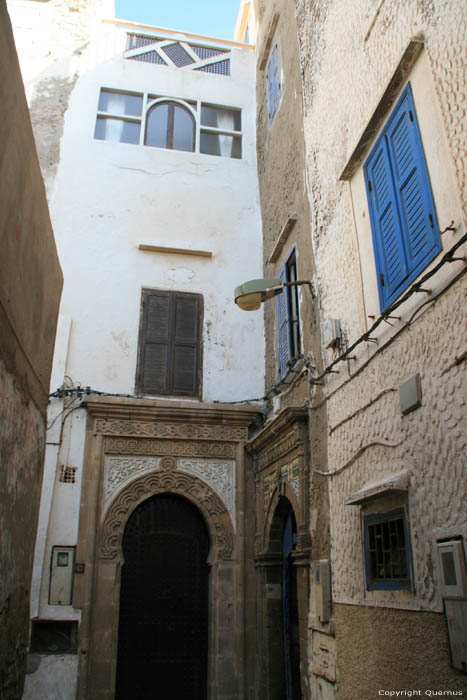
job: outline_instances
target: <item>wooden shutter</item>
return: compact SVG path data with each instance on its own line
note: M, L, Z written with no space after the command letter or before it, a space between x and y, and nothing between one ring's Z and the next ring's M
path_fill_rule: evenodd
M168 371L170 336L170 314L171 299L169 293L160 291L150 291L146 290L143 294L143 315L140 339L140 388L143 393L167 393L169 388Z
M269 61L266 72L266 80L267 94L268 110L269 118L271 121L274 113L273 108L273 103L272 80L272 70L271 61Z
M383 138L373 151L367 162L365 175L377 265L379 293L381 308L386 307L394 291L400 287L407 275L407 266L395 194L386 144Z
M198 396L200 391L201 359L201 335L202 299L201 295L155 290L143 290L143 303L139 345L139 357L137 377L137 390L143 393L153 394Z
M284 289L277 297L277 312L278 334L278 348L279 370L280 378L284 377L288 369L288 362L290 358L290 347L291 343L290 334L290 323L288 297L288 290ZM279 275L279 279L283 282L286 281L286 268L284 264Z
M383 310L395 300L407 286L436 255L441 248L431 193L410 87L408 84L365 163L364 171L375 252L381 310Z
M201 299L198 295L184 294L176 294L174 298L173 317L173 356L172 385L173 393L193 396L198 394L199 388L200 360L200 335Z
M391 163L402 226L409 274L420 271L441 249L431 192L411 92L410 85L408 85L391 118L386 139Z

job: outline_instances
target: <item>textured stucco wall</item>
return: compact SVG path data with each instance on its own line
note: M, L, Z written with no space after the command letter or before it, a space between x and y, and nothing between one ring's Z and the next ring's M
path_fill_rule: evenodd
M436 555L437 538L467 535L465 462L466 458L465 363L454 364L467 351L464 262L447 265L429 281L430 295L418 294L398 309L392 326L383 323L375 334L377 343L361 343L354 352L354 359L338 364L339 373L326 378L325 391L329 425L329 472L344 469L329 479L330 494L333 598L336 605L338 696L372 698L375 690L359 681L352 667L360 668L364 658L372 658L371 676L394 684L398 681L399 650L390 640L397 621L387 610L391 608L425 611L418 624L428 634L433 620L438 620L436 636L447 638L441 617L431 613L442 611ZM372 244L367 232L368 211L357 172L350 183L339 179L413 36L424 36L424 50L407 77L415 82L415 104L419 121L440 229L455 221L456 231L442 236L443 253L464 234L466 152L463 145L462 121L465 117L465 66L466 12L464 3L406 2L297 2L296 7L304 92L304 123L312 217L312 244L315 253L322 319L335 318L342 320L345 348L369 328L374 320L367 314L379 315ZM414 585L412 591L366 591L364 580L360 506L346 506L345 499L369 482L402 470L409 472L408 504ZM433 678L460 684L446 654L434 654L429 646L410 638L404 644L406 663L401 683L421 682L428 667ZM422 378L423 406L404 417L400 412L398 389L401 382L418 373ZM379 624L380 642L374 645L370 629ZM338 353L327 350L324 364L329 364ZM382 500L375 507L387 510L391 500ZM397 613L399 620L411 619L409 613ZM357 633L347 636L355 621Z
M367 700L376 700L381 696L380 691L422 691L411 697L428 697L425 691L449 691L458 694L466 689L465 675L450 668L450 658L444 614L426 613L421 617L413 612L397 610L368 609L362 610L356 606L336 605L334 615L336 634L339 641L339 700L353 700L360 698ZM393 651L387 654L388 647Z
M3 700L19 700L23 689L29 624L29 594L35 533L39 504L45 437L45 416L55 328L62 282L33 135L9 18L4 4L0 8L0 182L0 367L0 695Z

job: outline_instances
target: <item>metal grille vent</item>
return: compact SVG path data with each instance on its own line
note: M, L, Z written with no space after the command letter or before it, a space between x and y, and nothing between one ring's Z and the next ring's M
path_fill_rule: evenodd
M159 55L156 51L147 52L133 56L127 57L131 60L134 60L142 62L146 62L154 64L164 65L165 66L167 65L164 61Z
M59 481L63 483L76 483L76 473L77 469L76 467L72 467L61 465L60 472Z
M211 73L230 76L230 58L225 60L221 61L198 68L195 70Z
M162 41L162 38L153 37L149 37L145 35L141 35L129 33L127 35L127 50L135 49L144 47Z
M215 56L223 54L227 52L224 50L216 49L202 46L198 46L190 44L190 47L198 56L202 60L214 57Z
M176 43L165 47L162 49L173 62L177 67L183 67L195 63L195 62L188 54L183 48L180 44Z

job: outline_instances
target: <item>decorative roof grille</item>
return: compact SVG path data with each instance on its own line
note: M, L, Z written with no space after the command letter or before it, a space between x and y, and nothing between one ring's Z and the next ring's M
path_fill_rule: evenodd
M145 62L167 66L167 64L159 55L156 51L150 51L144 53L132 56L126 57L132 60L140 61L141 62Z
M215 56L223 54L227 52L224 50L207 47L194 45L190 44L189 46L198 56L202 60L214 57Z
M195 63L195 61L185 50L179 43L175 43L168 46L163 47L162 49L173 62L177 67L183 67Z
M150 37L146 35L142 35L129 33L127 35L127 50L131 50L136 48L140 48L146 46L162 41L162 39L157 37Z
M138 61L184 69L201 71L214 74L228 76L230 75L230 53L228 49L190 44L181 40L175 41L166 37L158 37L132 33L127 33L127 47L124 54L124 58ZM216 60L217 56L221 60Z
M209 64L196 69L196 70L206 72L229 76L230 74L230 59L225 60L214 63Z

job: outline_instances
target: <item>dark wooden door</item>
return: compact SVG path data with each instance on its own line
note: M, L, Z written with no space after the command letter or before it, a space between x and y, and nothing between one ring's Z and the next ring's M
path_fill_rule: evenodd
M116 700L206 700L207 693L208 619L208 567L209 537L203 517L197 509L186 499L170 494L163 494L152 497L141 504L129 518L123 537L123 551L125 562L122 569L121 586L116 689Z

